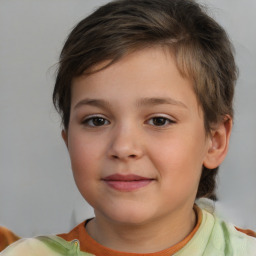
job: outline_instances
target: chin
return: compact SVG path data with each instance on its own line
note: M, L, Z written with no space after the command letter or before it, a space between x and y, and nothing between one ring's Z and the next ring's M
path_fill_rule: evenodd
M122 225L129 225L133 226L133 225L137 226L138 225L142 225L152 221L153 217L153 214L150 214L150 212L144 210L144 211L136 209L137 208L129 209L125 208L121 209L115 208L119 210L117 210L114 212L109 212L107 213L107 217L113 221Z

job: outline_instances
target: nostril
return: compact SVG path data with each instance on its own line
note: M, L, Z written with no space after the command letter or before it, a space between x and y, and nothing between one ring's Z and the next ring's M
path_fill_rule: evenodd
M116 159L123 158L123 157L116 155L112 155L112 158ZM132 154L127 156L129 158L136 158L137 157L136 154Z

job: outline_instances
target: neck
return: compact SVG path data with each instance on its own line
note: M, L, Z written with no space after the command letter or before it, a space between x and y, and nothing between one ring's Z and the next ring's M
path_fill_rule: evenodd
M104 246L118 251L138 253L148 253L157 252L171 247L180 242L191 233L196 224L196 216L194 211L191 207L191 211L187 212L183 216L179 213L168 216L163 216L158 219L152 220L148 223L139 224L133 225L116 223L108 219L101 216L97 217L90 221L86 227L87 231L91 237L99 243Z

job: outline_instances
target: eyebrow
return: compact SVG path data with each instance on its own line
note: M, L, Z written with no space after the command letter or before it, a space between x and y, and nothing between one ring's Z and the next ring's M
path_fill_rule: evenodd
M186 108L188 108L184 103L178 100L172 99L174 98L165 97L161 98L155 97L156 98L152 97L154 98L146 98L140 99L137 103L138 106L151 105L158 105L167 104L180 106Z
M84 99L78 102L74 107L74 109L76 109L82 106L87 105L94 106L102 108L109 108L111 106L110 102L106 101L107 100L95 99L86 99L88 98Z
M139 99L136 103L136 104L138 107L147 106L151 106L162 105L166 104L179 106L184 108L188 108L183 102L176 100L172 98L164 97L162 98L155 97L151 98L145 98ZM91 99L87 98L78 102L74 107L74 109L76 109L82 106L87 105L103 108L109 108L111 107L111 103L108 101L101 99Z

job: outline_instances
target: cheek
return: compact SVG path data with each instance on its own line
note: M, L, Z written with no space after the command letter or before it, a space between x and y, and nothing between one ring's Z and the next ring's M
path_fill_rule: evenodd
M93 154L94 150L86 144L82 143L80 139L79 142L70 145L69 151L72 169L74 180L79 191L86 201L90 204L93 202L94 194L97 189L95 187L99 178L98 165L96 160L95 162L95 155Z
M69 153L72 164L72 166L76 167L83 166L89 165L95 161L98 161L99 158L102 150L102 144L90 137L82 134L77 131L78 132L75 131L70 134L69 139Z
M70 137L69 144L69 152L71 163L73 174L76 182L79 187L88 185L88 184L90 180L93 176L98 175L97 171L97 166L99 162L98 160L100 156L99 155L99 151L100 151L99 147L100 143L90 143L90 142L87 138L83 138L82 136L71 135Z
M155 143L155 145L151 152L152 157L154 157L156 161L166 169L171 169L176 170L180 172L186 172L187 169L194 169L201 165L203 156L202 150L195 146L196 142L186 139L182 140L177 138L168 141L167 140L163 143L158 143L160 144Z
M152 146L151 156L159 172L160 177L163 179L167 179L170 186L171 182L173 187L179 186L178 185L183 187L190 186L195 186L199 181L201 174L202 167L203 161L203 147L202 139L198 141L197 137L184 136L175 136L168 140L167 139L159 143L155 141L154 148Z

